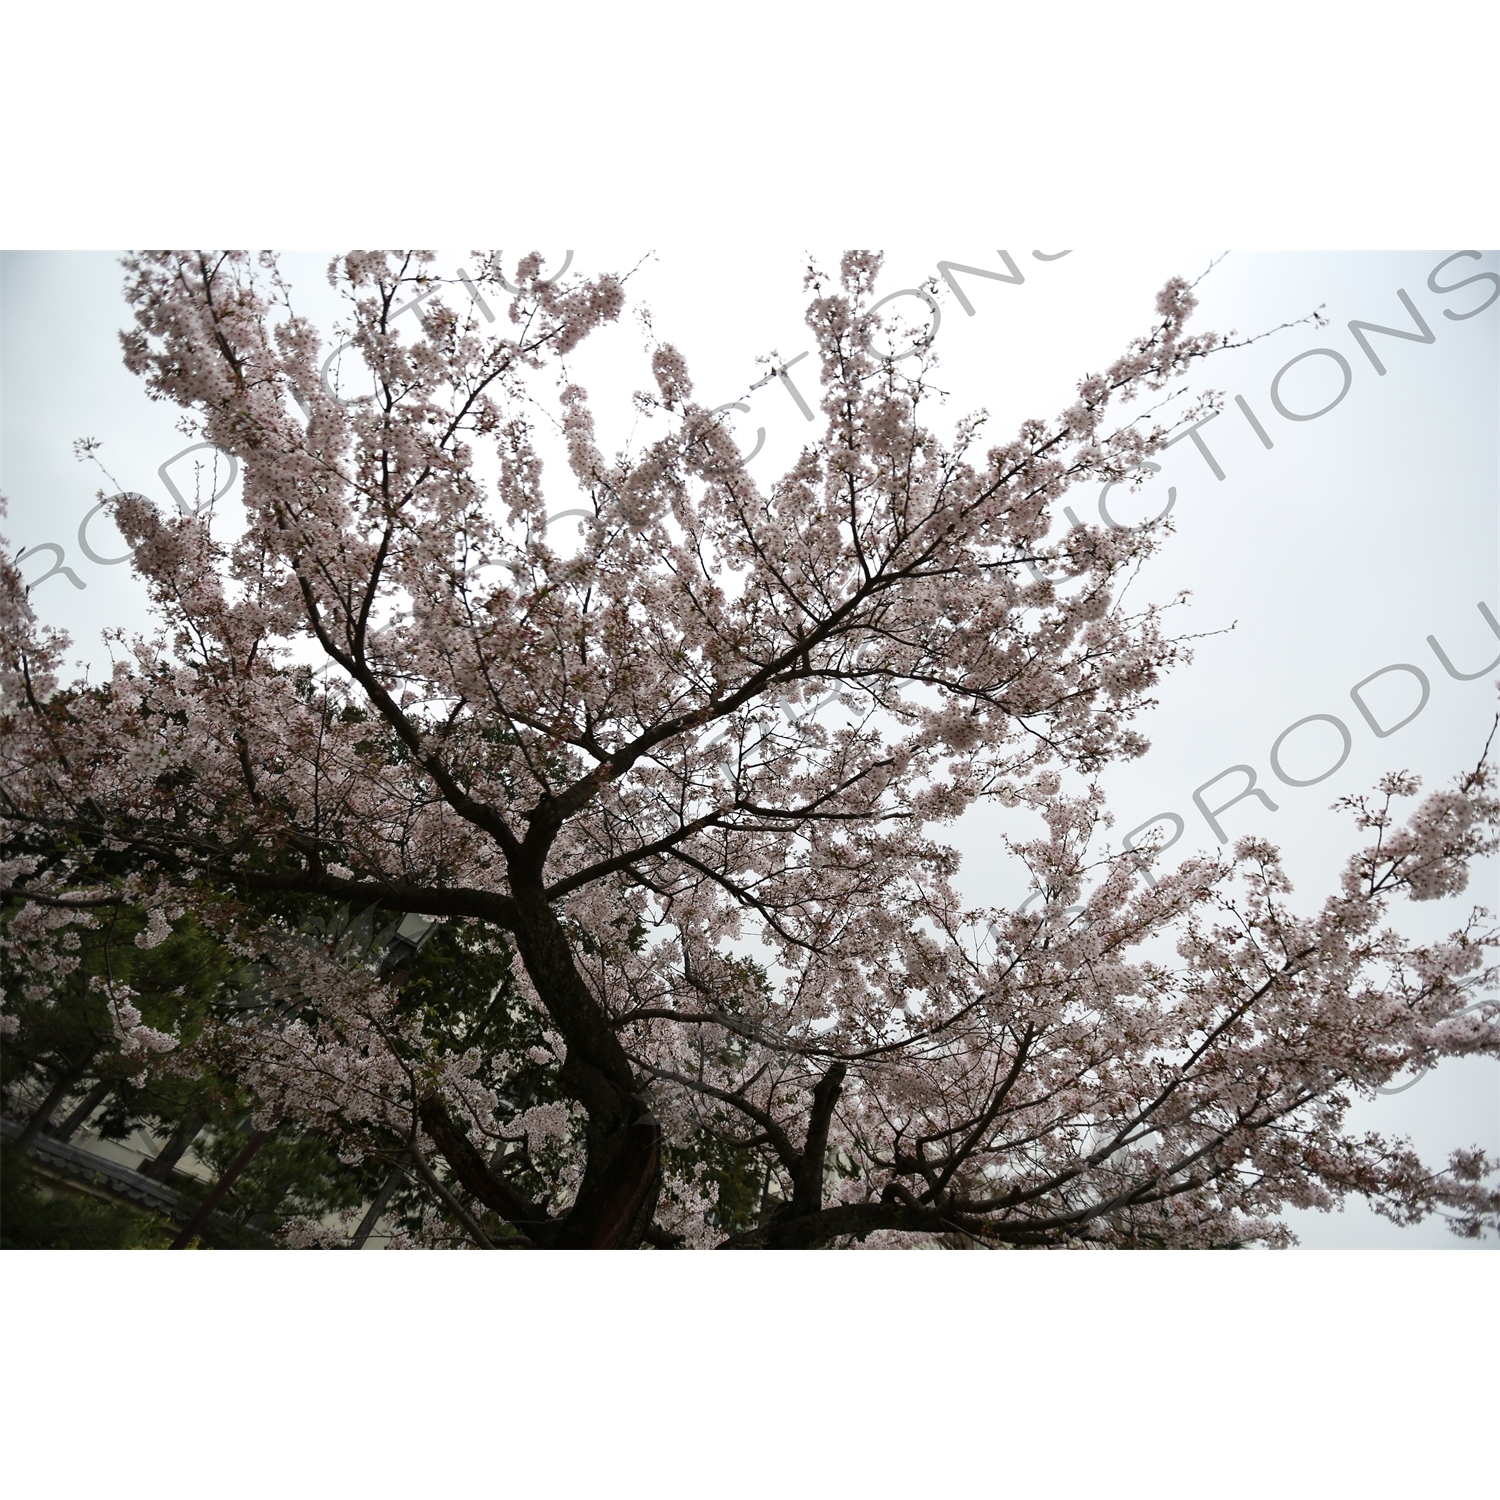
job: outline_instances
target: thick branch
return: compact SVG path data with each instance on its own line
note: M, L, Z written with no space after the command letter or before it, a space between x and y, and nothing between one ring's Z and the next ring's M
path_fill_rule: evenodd
M536 1245L549 1244L557 1225L542 1208L533 1203L492 1170L467 1135L452 1119L442 1101L434 1095L421 1101L419 1112L423 1127L466 1190L509 1222Z

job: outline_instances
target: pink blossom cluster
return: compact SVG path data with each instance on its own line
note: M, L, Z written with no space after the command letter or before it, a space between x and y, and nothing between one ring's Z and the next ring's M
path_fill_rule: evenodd
M886 358L870 336L881 257L860 252L808 280L823 433L770 485L754 479L673 347L655 348L640 449L608 456L565 355L624 307L618 278L541 281L539 257L523 260L504 333L486 331L417 253L350 253L332 266L373 391L345 401L329 387L317 333L291 310L272 257L160 253L130 259L127 364L243 468L246 528L228 544L199 516L165 519L136 497L114 503L160 625L117 659L108 683L58 688L59 641L36 624L9 564L0 609L1 816L17 836L65 838L127 854L157 941L172 911L190 910L263 966L276 1010L219 1026L212 1055L257 1094L259 1125L290 1117L334 1136L350 1161L407 1151L433 1198L426 1239L549 1246L915 1244L1186 1246L1289 1242L1278 1213L1361 1194L1398 1223L1441 1212L1465 1235L1496 1226L1495 1164L1476 1151L1429 1168L1406 1143L1346 1130L1348 1108L1410 1066L1500 1051L1490 918L1480 910L1441 944L1410 944L1386 923L1392 899L1452 897L1498 838L1493 774L1483 762L1397 826L1392 806L1417 788L1397 777L1353 812L1376 836L1313 915L1295 911L1274 848L1251 840L1143 886L1135 856L1101 851L1102 795L1066 783L1147 747L1136 725L1162 672L1187 656L1156 605L1126 606L1123 590L1169 529L1077 526L1053 538L1060 501L1074 484L1124 479L1213 403L1194 401L1166 425L1137 411L1225 341L1187 331L1195 298L1182 279L1161 290L1151 326L1063 412L997 440L981 412L938 434L931 349ZM544 1018L549 1044L534 1049L569 1104L520 1107L489 1082L512 1062L434 1040L388 976L255 919L243 893L289 893L488 924L515 952L521 998ZM1041 832L1006 840L1042 895L1031 910L965 909L942 828L985 799ZM7 876L31 901L6 927L44 978L80 908L66 864ZM545 475L533 425L547 388L568 456L561 487L586 514L580 549L566 556L546 540L558 482ZM704 1142L755 1163L764 1185L757 1222L729 1232L700 1150ZM520 1144L564 1158L549 1200L527 1199L504 1165ZM420 335L391 325L412 295L423 297ZM121 1000L122 1044L151 1049ZM507 284L492 257L479 281L496 299ZM332 669L315 677L293 651L315 650Z

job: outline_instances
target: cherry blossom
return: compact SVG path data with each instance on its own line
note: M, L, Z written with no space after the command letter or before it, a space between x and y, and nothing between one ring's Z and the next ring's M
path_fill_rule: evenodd
M787 471L767 484L751 474L675 347L652 348L654 391L634 397L647 439L610 456L566 356L626 305L618 277L544 279L532 254L509 291L497 255L481 260L471 282L510 316L489 328L429 254L355 252L329 268L349 307L342 349L369 371L368 390L334 381L339 355L294 311L272 256L154 252L129 259L127 365L243 472L244 529L226 541L208 515L167 517L133 494L112 505L152 599L157 632L124 645L106 682L59 684L64 639L35 622L15 567L0 564L6 931L44 987L95 904L129 898L150 910L149 943L189 910L254 966L262 1004L226 1015L194 1048L255 1090L258 1129L289 1117L334 1136L348 1160L406 1161L433 1195L427 1242L540 1247L916 1245L1181 1247L1291 1242L1278 1213L1361 1195L1399 1224L1439 1213L1466 1236L1497 1225L1496 1163L1471 1150L1433 1168L1405 1142L1347 1128L1349 1108L1407 1069L1500 1050L1493 926L1481 908L1440 943L1409 943L1390 923L1393 902L1455 897L1500 835L1500 805L1486 760L1397 819L1416 782L1396 775L1347 807L1367 845L1316 910L1296 908L1274 847L1254 839L1143 881L1139 855L1109 850L1099 769L1147 748L1138 724L1162 673L1188 657L1160 606L1126 598L1171 526L1057 528L1062 498L1078 483L1124 480L1218 398L1189 399L1186 376L1227 340L1189 331L1193 289L1177 278L1159 292L1151 325L1059 415L998 438L980 412L941 432L930 348L905 356L873 308L881 257L861 252L807 278L823 426ZM480 924L515 954L517 992L545 1037L523 1056L444 1044L404 1002L400 978L265 915L252 899L278 894ZM1041 896L1021 910L965 908L943 828L984 800L1013 815L1007 849ZM760 1184L749 1221L732 1228L708 1154L736 1161ZM524 1103L506 1081L528 1066L554 1077L562 1102ZM119 997L120 1044L178 1064ZM549 543L548 514L584 510L578 551ZM544 1195L523 1191L508 1162L552 1161ZM537 432L555 421L568 472L545 472ZM288 1244L332 1244L331 1231L294 1224Z

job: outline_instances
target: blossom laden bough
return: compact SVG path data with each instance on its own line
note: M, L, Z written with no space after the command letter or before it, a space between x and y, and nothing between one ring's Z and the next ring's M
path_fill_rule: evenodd
M148 943L185 910L289 985L274 1010L227 1014L212 1045L262 1103L256 1128L293 1118L336 1138L347 1159L411 1164L443 1222L488 1246L801 1246L945 1238L1017 1246L1286 1244L1277 1212L1362 1194L1398 1222L1440 1211L1471 1235L1496 1223L1495 1165L1472 1151L1434 1172L1405 1145L1345 1132L1348 1106L1415 1064L1500 1050L1486 913L1438 944L1410 945L1383 925L1392 897L1451 897L1496 843L1497 803L1486 762L1395 829L1390 802L1416 789L1398 778L1355 816L1379 834L1314 917L1297 915L1273 848L1253 840L1144 884L1137 854L1101 852L1102 797L1064 782L1146 749L1135 724L1162 672L1187 655L1155 606L1126 607L1125 590L1170 526L1053 528L1071 486L1127 478L1214 404L1205 397L1164 427L1140 402L1176 400L1184 375L1227 340L1190 332L1191 286L1168 282L1150 328L1063 413L995 444L982 413L935 432L931 349L879 336L878 255L847 254L836 279L808 272L824 426L783 476L759 484L671 345L652 348L653 392L635 396L656 437L611 458L565 356L625 306L618 278L544 280L530 255L511 284L491 256L476 282L510 317L489 329L418 253L351 253L333 264L371 392L341 397L316 330L293 314L272 257L160 253L129 260L127 363L242 469L245 526L225 543L207 514L165 518L135 495L113 504L160 623L99 685L58 686L62 641L34 624L15 568L5 565L3 786L11 939L45 976L93 901L129 898L152 912ZM530 1016L534 1039L518 1049L440 1032L399 974L302 941L263 907L283 897L421 914L485 933L512 965L494 1000ZM1011 842L1042 897L1022 910L965 910L939 829L985 798L1041 820L1045 833ZM581 545L567 556L547 539L558 496L544 474L536 423L553 379L569 506L582 510Z

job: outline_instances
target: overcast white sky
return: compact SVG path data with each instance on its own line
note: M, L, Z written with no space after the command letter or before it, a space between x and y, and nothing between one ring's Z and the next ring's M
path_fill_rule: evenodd
M1426 641L1434 635L1459 671L1471 674L1500 658L1500 643L1479 612L1481 601L1500 619L1500 278L1435 292L1500 270L1496 254L1451 260L1454 251L1228 255L1202 284L1202 326L1256 333L1323 307L1328 327L1299 326L1216 361L1203 380L1229 394L1225 412L1201 430L1214 464L1189 440L1162 456L1162 471L1138 497L1117 489L1108 503L1120 522L1150 515L1174 488L1176 533L1138 586L1144 598L1193 591L1185 628L1229 632L1198 643L1196 662L1170 677L1146 728L1153 750L1105 776L1120 833L1170 810L1185 826L1168 860L1216 841L1192 794L1229 766L1250 764L1277 810L1247 798L1221 814L1228 838L1258 832L1282 844L1301 897L1315 905L1355 841L1353 828L1328 805L1396 766L1416 770L1431 787L1476 760L1495 710L1494 671L1455 681ZM73 460L72 441L91 435L120 486L172 504L160 467L188 446L172 409L150 403L121 364L116 331L126 323L117 258L104 252L13 252L0 256L0 489L9 499L8 544L31 549L28 577L62 566L33 593L39 614L70 629L82 660L101 662L100 630L147 625L142 592L127 567L90 561L77 536L103 477ZM960 277L974 314L945 295L936 346L953 416L983 405L1002 430L1065 405L1077 376L1106 364L1150 319L1153 292L1171 272L1196 276L1216 254L1205 248L1107 254L1049 246L1011 250L1020 285ZM814 430L778 380L747 395L761 354L792 358L811 345L802 323L804 250L575 251L575 271L631 268L631 302L650 305L657 335L683 348L705 401L749 400L738 430L747 449L766 430L754 472L768 480ZM1403 1093L1358 1110L1381 1131L1409 1132L1430 1161L1471 1143L1500 1152L1500 1064L1450 1062ZM629 438L631 390L647 383L640 328L630 315L579 353L577 375L595 396L607 445ZM1289 787L1274 776L1268 754L1281 731L1312 714L1333 715L1347 727L1352 750L1338 770L1312 787ZM1353 684L1396 662L1420 669L1431 689L1421 714L1386 738L1376 737L1349 696ZM1400 1232L1355 1207L1338 1216L1293 1215L1304 1245L1459 1245L1436 1223ZM989 815L976 811L952 835L966 856L962 884L976 902L1018 901L1026 890L1018 872L994 858ZM1005 271L998 253L974 244L891 251L881 281L887 292L920 284L945 260ZM1340 732L1323 720L1286 739L1281 765L1295 779L1314 778L1339 756ZM322 277L326 254L288 255L297 305L328 326L338 311ZM1448 926L1471 899L1497 906L1493 866L1463 900L1408 910L1401 925L1417 934ZM1417 705L1417 677L1395 671L1368 686L1369 708L1387 726ZM1403 291L1434 334L1431 344L1369 334L1383 376L1348 327L1351 320L1414 329ZM112 527L96 519L85 539L105 559L125 551ZM1236 774L1202 794L1211 810L1245 787ZM196 453L177 459L166 475L190 494ZM1097 520L1097 488L1070 497L1080 517ZM555 465L556 511L575 503ZM1268 448L1233 399L1242 396L1273 446ZM836 266L837 246L815 253Z

